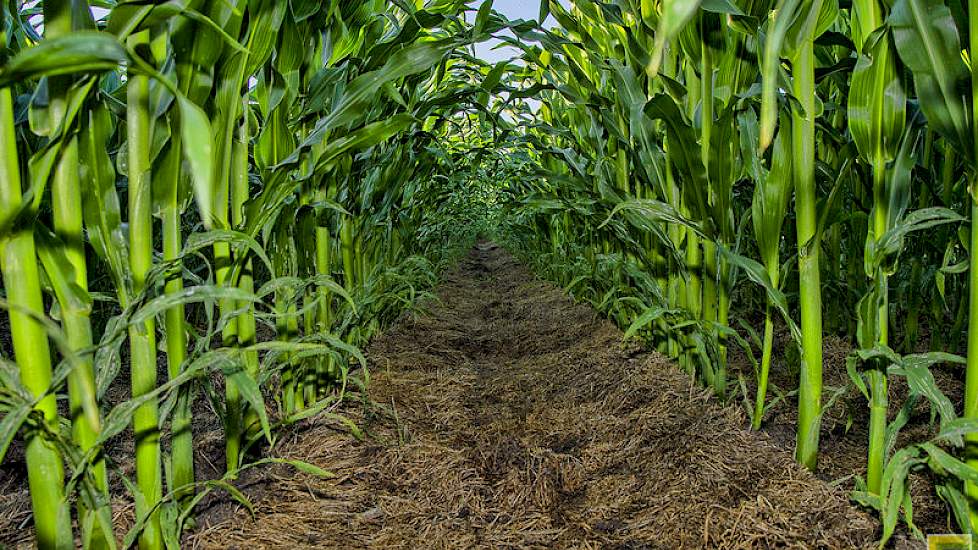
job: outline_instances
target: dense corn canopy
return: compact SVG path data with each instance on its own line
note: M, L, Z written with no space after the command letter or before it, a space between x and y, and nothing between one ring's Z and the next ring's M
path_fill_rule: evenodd
M539 20L557 20L553 29L496 14L491 0L171 0L166 2L61 0L4 3L0 31L0 264L11 338L0 371L0 460L17 437L25 445L37 543L41 548L114 547L120 541L147 549L176 544L198 501L215 489L232 492L240 471L280 460L264 453L283 427L321 413L370 383L361 347L381 328L426 297L438 274L481 235L501 241L533 267L676 361L723 400L742 400L756 430L765 420L770 369L791 372L797 384L797 460L816 469L823 412L846 394L862 396L868 409L866 477L855 482L854 500L881 515L884 544L901 521L915 534L907 474L927 470L958 529L971 533L978 522L978 280L975 184L978 149L977 5L955 0L543 0ZM213 482L193 472L192 410L205 397L215 404L225 432L226 476ZM112 525L109 483L124 476L102 449L129 426L135 435L135 479L125 481L138 520L126 533ZM852 342L846 386L822 393L824 334L840 334ZM473 46L494 36L517 48L519 58L491 65L473 56ZM934 426L930 440L898 438L919 403L928 404ZM963 404L942 393L932 370L950 368L965 384ZM733 354L748 358L754 372L731 377L727 362ZM907 399L889 402L892 378L906 379ZM132 390L128 401L108 398L119 384Z

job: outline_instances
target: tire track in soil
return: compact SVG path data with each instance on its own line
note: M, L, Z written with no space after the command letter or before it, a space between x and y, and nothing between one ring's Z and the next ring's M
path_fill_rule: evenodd
M225 501L213 499L201 516L201 528L184 542L199 548L600 548L631 549L734 548L871 548L879 525L848 504L846 493L815 478L763 435L748 432L742 412L734 406L722 408L664 357L622 343L622 333L588 306L576 304L560 290L534 277L506 252L490 243L480 243L458 267L445 275L438 290L439 302L428 305L426 314L405 318L369 346L372 407L345 406L341 413L366 426L370 437L360 443L322 419L304 424L276 448L275 455L306 460L336 473L337 478L325 481L278 467L242 479L257 508L254 518Z

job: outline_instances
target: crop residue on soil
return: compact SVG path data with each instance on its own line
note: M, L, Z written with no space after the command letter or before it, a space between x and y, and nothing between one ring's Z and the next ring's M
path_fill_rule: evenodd
M365 425L370 436L362 443L323 421L304 425L275 449L276 455L304 459L336 473L335 479L324 480L278 468L266 471L243 487L256 503L255 516L214 503L202 513L200 528L185 542L197 548L473 548L858 548L871 547L877 523L848 504L845 492L824 483L795 464L790 455L761 435L747 432L742 414L733 407L721 408L664 357L622 344L622 333L587 306L577 305L562 292L535 278L503 250L484 242L442 280L438 302L429 305L424 315L406 318L369 347L372 406L347 405L342 413Z

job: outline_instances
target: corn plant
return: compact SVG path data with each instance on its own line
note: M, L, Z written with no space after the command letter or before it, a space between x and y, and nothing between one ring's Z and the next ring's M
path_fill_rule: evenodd
M767 405L767 381L776 356L773 330L782 321L800 354L796 456L801 463L816 468L822 412L822 337L825 330L845 330L857 348L848 362L851 380L869 402L867 479L856 487L859 501L881 510L889 535L902 507L908 513L911 505L893 489L909 454L894 448L896 435L907 419L891 420L887 377L905 377L912 390L908 403L925 398L940 415L942 428L957 422L955 412L926 371L940 363L958 363L957 349L946 342L968 322L967 305L946 288L967 288L961 253L972 246L967 238L959 239L961 171L972 174L971 98L964 91L970 73L959 55L958 29L972 23L940 2L854 2L845 6L831 0L760 2L662 2L542 3L541 15L553 14L559 28L515 35L527 67L513 76L553 86L540 92L542 107L525 122L532 163L542 179L505 202L502 236L541 272L599 308L633 335L643 335L723 396L730 389L724 371L727 343L744 341L730 323L727 301L738 280L754 282L761 294L764 331L758 337L757 391L751 407L752 426L760 428ZM894 291L920 304L917 293L935 293L933 353L920 355L905 346L916 338L918 313L910 305L893 302ZM953 485L962 481L970 488L971 471L957 466L939 491L959 511L966 509ZM908 319L897 328L909 356L894 353L894 319ZM971 397L966 397L960 434L973 414ZM908 468L929 464L939 478L949 473L925 459ZM745 215L753 221L753 238L743 230ZM747 184L752 201L737 198ZM833 388L830 403L847 390ZM746 344L747 357L752 361L754 346Z
M324 410L370 382L361 349L377 331L425 297L442 269L479 235L493 235L536 269L666 355L725 401L743 394L754 429L763 428L772 374L786 370L790 348L798 350L796 459L817 469L822 415L848 388L823 388L823 334L842 333L854 345L846 364L851 385L868 403L867 479L855 482L854 499L881 514L886 542L901 518L918 535L905 485L910 471L928 471L962 530L976 531L978 382L976 147L974 51L978 48L978 12L936 0L630 0L541 2L539 20L554 17L556 28L504 18L486 1L281 2L269 0L97 3L54 1L4 4L0 64L0 257L13 349L0 370L0 459L19 432L24 443L38 546L65 549L77 538L90 547L173 545L198 502L217 487L230 487L242 470L278 460L269 455L280 429ZM225 473L211 484L194 472L193 405L206 395L223 425ZM105 457L107 444L130 426L134 433L135 480L121 479L128 495L109 493L120 457ZM895 441L922 400L940 421L932 438L897 449ZM965 398L961 411L938 387L930 370L942 364L965 364ZM472 56L471 45L494 36L518 49L518 59L489 64ZM126 534L115 532L108 502L116 497L133 501L137 525ZM738 347L755 373L753 396L745 376L735 381L727 361ZM908 400L890 403L892 377L906 379ZM132 398L109 403L109 388L128 384ZM930 328L929 352L919 351L922 317Z
M77 496L78 537L88 547L173 545L198 502L216 487L227 487L242 470L276 460L261 456L276 437L261 387L277 386L284 415L278 427L317 413L369 380L360 348L381 327L426 296L438 270L470 241L418 233L446 215L428 187L454 169L453 156L439 146L461 108L503 88L503 83L473 82L470 71L484 67L463 52L466 46L512 26L485 7L473 25L464 21L465 3L421 8L413 3L215 2L120 3L96 11L85 1L4 5L0 100L4 145L2 269L16 363L4 363L2 457L18 429L25 434L37 546L64 549L74 545L69 497ZM224 425L226 473L216 484L195 477L191 409L203 393L213 398ZM104 448L130 424L135 438L135 481L123 479L136 510L136 525L124 536L113 530L107 481L122 474L106 467ZM109 387L117 383L126 357L132 398L119 404L105 401ZM60 435L56 396L67 389L71 434ZM106 322L91 322L93 292L116 310ZM278 341L259 341L259 325L280 327ZM163 341L167 375L160 377L158 347ZM47 314L43 291L50 290L57 307ZM17 115L16 105L28 105L26 120ZM50 342L61 363L50 363ZM211 385L211 374L222 377L221 387Z

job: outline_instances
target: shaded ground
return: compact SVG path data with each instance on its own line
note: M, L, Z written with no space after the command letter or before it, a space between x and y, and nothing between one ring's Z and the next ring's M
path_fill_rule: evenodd
M282 468L266 470L243 483L256 504L255 517L225 501L215 500L202 512L200 528L184 542L195 548L663 548L871 548L877 524L849 505L844 490L834 488L795 465L789 453L765 436L748 432L742 413L735 407L721 408L663 357L621 345L621 333L587 306L576 305L557 289L534 278L502 250L484 243L442 280L439 303L431 305L427 315L405 319L370 346L371 398L375 405L345 405L341 413L366 426L369 436L361 443L333 423L320 419L300 427L276 449L276 455L303 459L336 473L335 479L324 480Z

